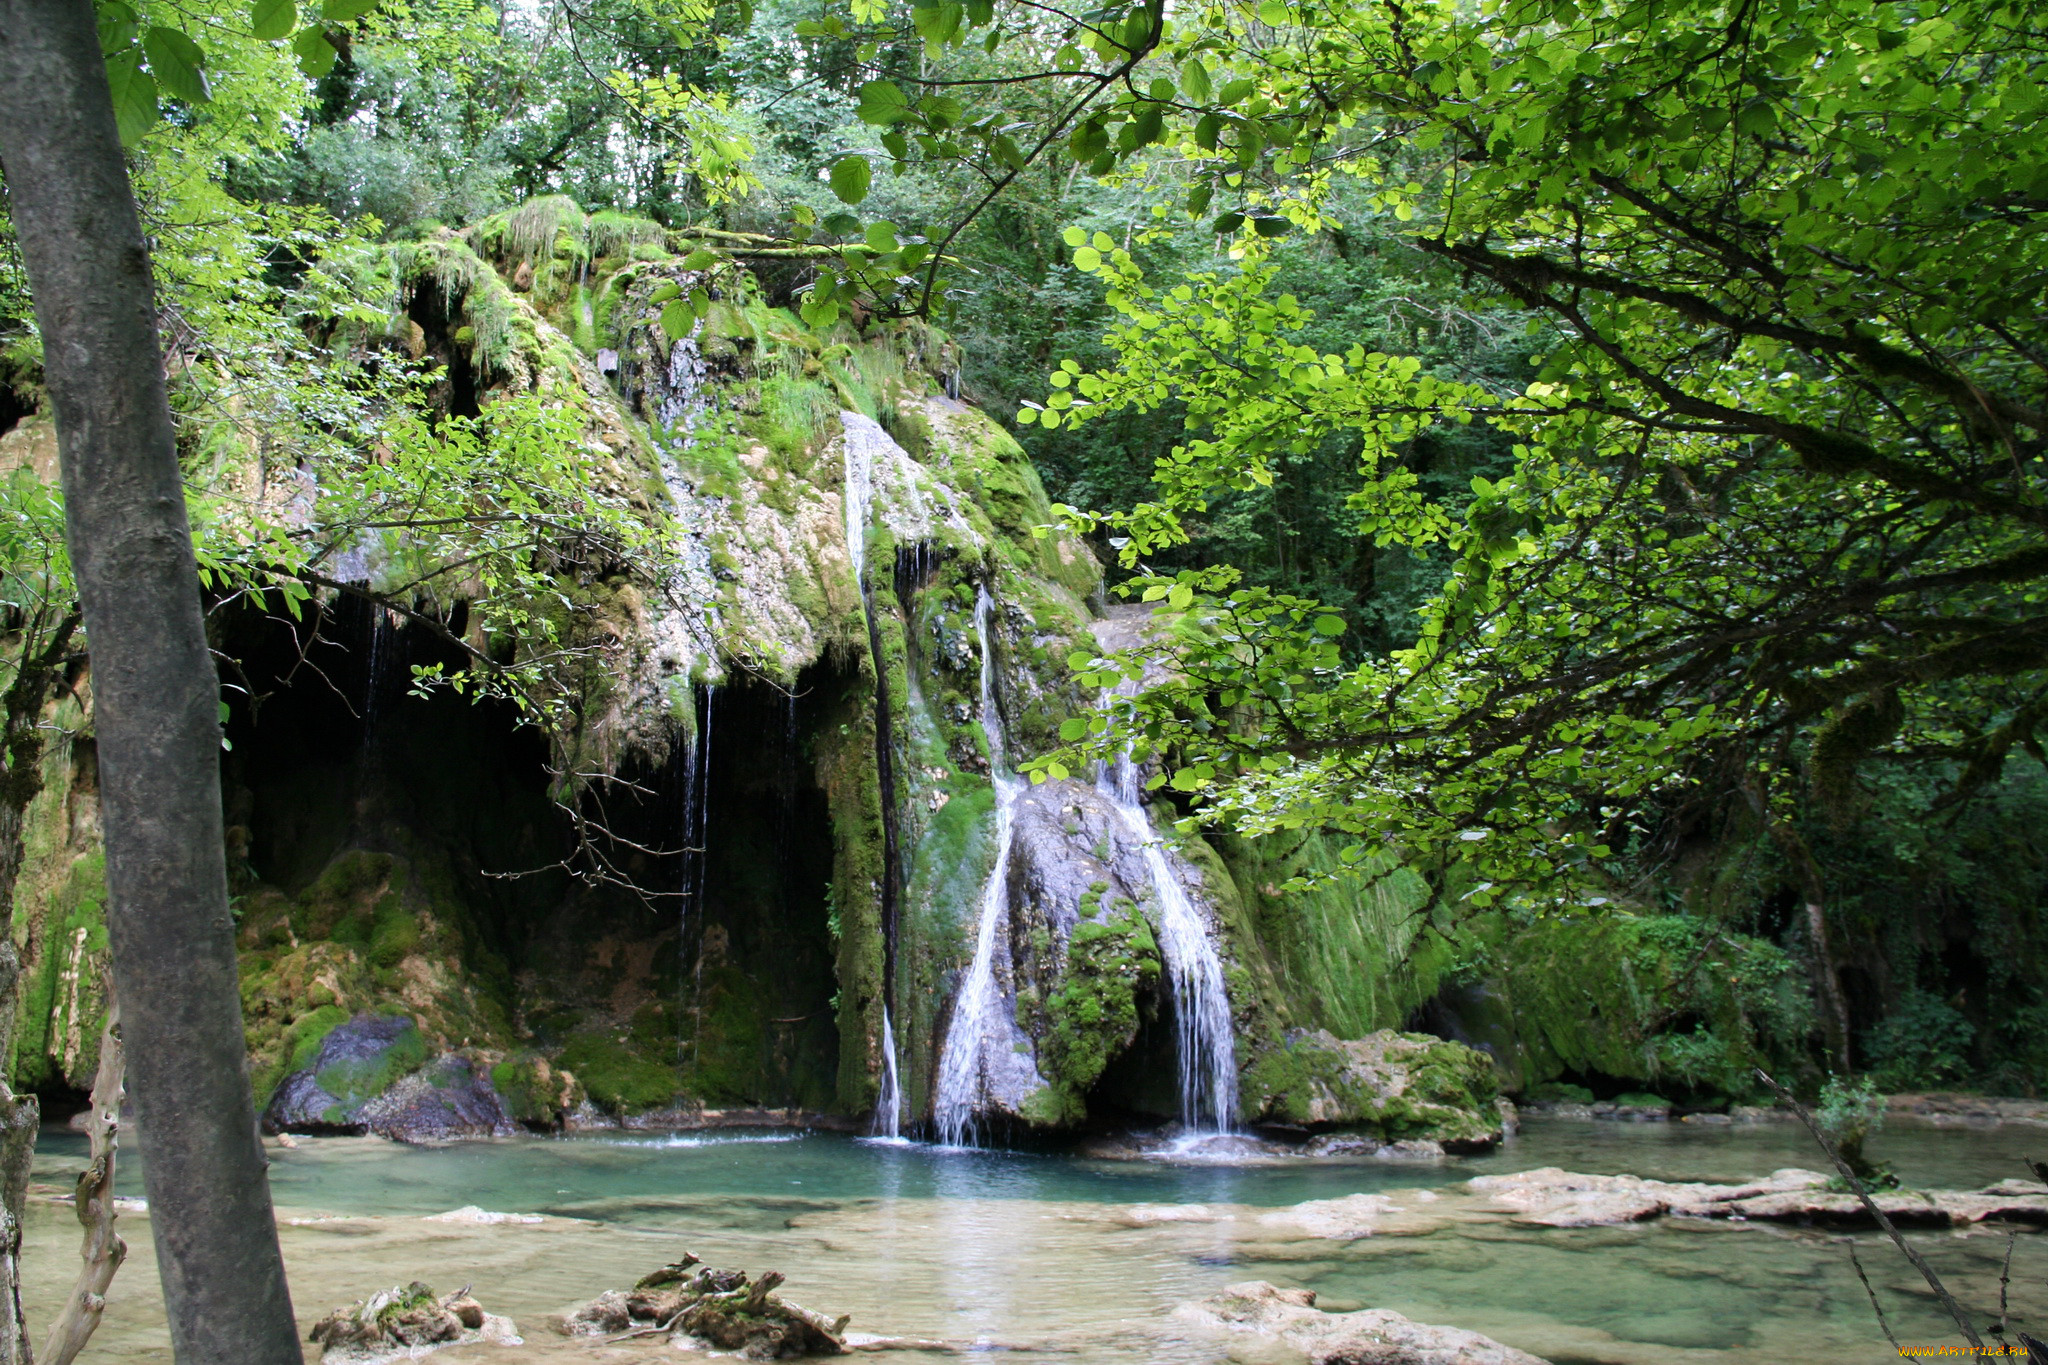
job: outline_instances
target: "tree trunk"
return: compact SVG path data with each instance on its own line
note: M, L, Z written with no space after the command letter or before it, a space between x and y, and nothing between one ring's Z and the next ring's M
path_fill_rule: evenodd
M128 1250L115 1228L115 1162L123 1088L123 1058L118 999L109 991L109 1003L91 1101L90 1118L91 1157L87 1169L79 1174L75 1186L75 1213L82 1227L81 1269L71 1294L45 1344L41 1365L70 1365L99 1326L108 1289Z
M0 752L5 754L5 774L0 779L0 1059L12 1058L21 964L11 928L14 897L24 851L24 822L27 809L42 788L43 709L76 632L78 616L67 609L59 623L46 629L49 611L35 610L23 629L15 676L4 695ZM25 1365L32 1357L19 1297L20 1234L40 1113L34 1096L16 1096L0 1065L0 1363Z
M147 1151L145 1181L175 1355L181 1365L263 1365L301 1361L250 1092L222 843L217 680L208 649L155 319L149 262L119 140L89 0L0 0L0 153L35 307L58 432L69 544L94 665L94 705L103 794L110 941L140 1138Z

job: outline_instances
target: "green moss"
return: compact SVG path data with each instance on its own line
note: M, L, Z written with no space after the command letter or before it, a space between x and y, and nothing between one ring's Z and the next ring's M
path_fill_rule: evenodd
M1033 1100L1051 1116L1033 1121L1064 1124L1076 1121L1085 1113L1085 1095L1113 1059L1126 1050L1138 1032L1140 994L1156 985L1161 969L1157 945L1144 918L1130 902L1119 900L1078 922L1070 933L1061 972L1043 1003L1044 1025L1039 1053L1040 1069L1050 1083L1048 1091Z
M288 1034L289 1050L285 1075L311 1067L320 1046L331 1032L352 1017L347 1010L330 1004L318 1007L292 1023Z
M673 1060L673 1040L669 1043L670 1055L666 1058L648 1056L628 1041L586 1032L571 1039L554 1061L555 1067L571 1072L594 1103L613 1113L623 1114L657 1109L675 1103L679 1083Z
M1427 1035L1380 1030L1358 1042L1341 1043L1324 1031L1293 1031L1277 1045L1261 1049L1244 1071L1244 1093L1260 1097L1253 1111L1294 1124L1361 1129L1388 1140L1423 1138L1454 1143L1484 1142L1499 1132L1493 1104L1499 1092L1490 1058L1463 1045Z
M573 1076L553 1066L545 1059L531 1053L519 1053L492 1066L490 1079L511 1117L520 1123L555 1128L582 1100L585 1092Z
M1568 1072L1671 1085L1698 1093L1738 1096L1749 1093L1751 1067L1776 1068L1800 1050L1810 1018L1802 976L1784 952L1771 945L1727 931L1712 921L1686 916L1642 916L1612 913L1515 920L1497 916L1475 922L1464 937L1473 972L1508 1002L1524 1052L1526 1081L1537 1084Z
M416 1070L427 1060L430 1050L428 1043L410 1019L405 1019L406 1026L386 1049L372 1059L338 1062L322 1068L315 1075L316 1084L351 1108L380 1094L394 1082ZM295 1054L306 1045L303 1040L294 1049Z

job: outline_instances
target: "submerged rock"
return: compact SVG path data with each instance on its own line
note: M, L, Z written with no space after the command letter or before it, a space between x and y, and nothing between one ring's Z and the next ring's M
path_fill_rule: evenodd
M1541 1359L1471 1331L1418 1323L1385 1309L1330 1314L1317 1309L1314 1290L1284 1289L1260 1280L1229 1285L1215 1298L1181 1306L1174 1314L1181 1321L1226 1332L1253 1334L1281 1341L1304 1352L1309 1365L1546 1365Z
M1739 1184L1656 1181L1625 1175L1587 1175L1549 1167L1507 1175L1478 1177L1464 1183L1467 1190L1512 1213L1514 1222L1547 1227L1603 1226L1674 1216L1859 1228L1877 1225L1857 1195L1830 1189L1828 1179L1817 1171L1783 1168L1760 1180ZM2007 1181L1980 1191L1884 1191L1872 1196L1879 1209L1897 1226L1920 1228L1956 1227L1991 1221L2048 1226L2048 1188L2024 1181Z
M322 1365L376 1365L446 1346L487 1342L509 1345L523 1344L511 1319L487 1313L467 1289L442 1297L422 1282L392 1287L326 1315L312 1330L308 1338L322 1347Z
M642 1278L630 1292L611 1290L561 1316L552 1325L569 1336L665 1337L679 1346L698 1342L721 1351L737 1351L746 1359L764 1360L846 1354L847 1315L831 1320L780 1297L774 1292L785 1277L772 1270L751 1281L744 1272L712 1269L688 1254Z
M1266 1052L1248 1069L1246 1090L1267 1096L1263 1117L1320 1129L1359 1129L1389 1141L1412 1140L1433 1141L1451 1153L1483 1150L1500 1142L1513 1109L1501 1109L1491 1060L1471 1047L1428 1035L1381 1030L1356 1040L1340 1040L1324 1030L1288 1032L1282 1047Z
M264 1114L264 1126L272 1132L294 1131L368 1133L408 1143L506 1135L517 1130L489 1079L463 1058L450 1054L431 1056L426 1042L410 1017L361 1014L334 1027L320 1042L308 1065L289 1074L278 1086Z

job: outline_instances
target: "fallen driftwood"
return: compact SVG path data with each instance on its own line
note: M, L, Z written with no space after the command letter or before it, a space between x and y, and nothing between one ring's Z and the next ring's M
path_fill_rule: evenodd
M467 1288L442 1298L422 1282L395 1286L329 1314L313 1327L309 1339L322 1346L322 1365L374 1365L444 1346L489 1342L510 1345L521 1344L512 1320L487 1313Z
M786 1277L772 1270L751 1281L744 1272L712 1269L688 1254L642 1278L630 1292L609 1291L562 1316L554 1325L567 1335L600 1336L616 1341L655 1336L691 1338L722 1350L741 1351L746 1358L763 1360L845 1354L847 1315L832 1320L780 1297L774 1292Z

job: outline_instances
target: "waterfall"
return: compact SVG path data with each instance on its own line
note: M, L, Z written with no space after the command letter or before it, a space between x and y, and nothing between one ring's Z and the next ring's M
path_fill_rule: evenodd
M996 664L989 626L995 604L985 585L978 590L974 621L981 651L980 706L996 800L996 859L980 896L975 952L969 972L960 990L940 1058L934 1112L939 1138L946 1145L962 1145L972 1140L976 1105L985 1089L990 1035L997 1016L1006 1013L995 979L995 956L1009 917L1009 867L1013 838L1012 807L1026 784L1009 771L1002 719L995 693Z
M1158 909L1156 935L1166 967L1176 1020L1181 1123L1193 1132L1231 1132L1237 1112L1237 1071L1231 1010L1215 938L1205 918L1188 895L1141 794L1136 770L1127 749L1112 769L1106 764L1098 770L1097 787L1111 802L1128 831L1138 841L1157 895Z
M896 944L897 883L899 858L889 682L880 630L867 577L867 531L873 511L875 457L893 444L879 425L859 413L841 413L844 454L844 527L849 559L862 605L876 678L875 747L884 847L881 905L884 948L882 1019L883 1076L876 1117L877 1135L892 1139L900 1136L902 1097L890 1006L893 996Z
M901 1139L902 1096L897 1053L889 1007L885 1002L883 1009L883 1071L882 1084L877 1106L877 1136L892 1141Z
M704 901L709 878L707 853L711 746L716 685L704 684L699 694L697 733L683 751L682 872L682 900L678 923L678 1065L682 1063L683 1043L681 1029L683 984L688 980L694 1000L697 1026L692 1032L693 1047L701 1031L702 937L704 926ZM688 932L694 910L700 943L692 970Z

